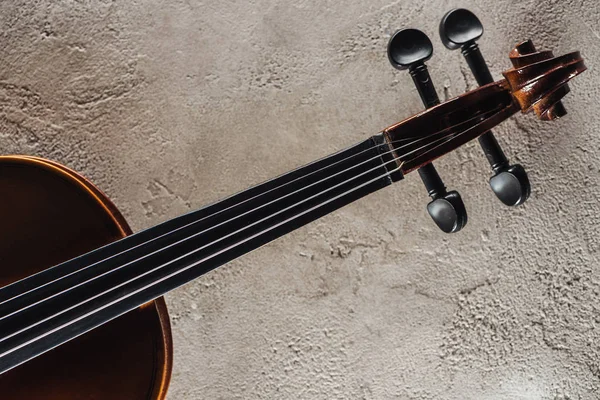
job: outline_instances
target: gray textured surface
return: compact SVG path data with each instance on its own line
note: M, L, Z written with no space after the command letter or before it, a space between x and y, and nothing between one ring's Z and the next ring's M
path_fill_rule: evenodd
M3 153L26 153L52 158L85 174L112 198L137 231L266 179L359 140L421 109L420 102L408 75L391 69L384 51L393 30L407 26L420 27L433 38L436 53L429 66L441 96L454 96L476 85L459 53L445 51L437 38L437 23L446 10L464 5L480 16L487 30L480 44L495 77L510 65L506 54L517 41L531 37L539 47L561 53L580 48L590 70L571 84L572 94L564 101L570 115L555 123L543 123L528 115L515 117L496 130L510 158L527 166L534 190L526 206L512 210L501 205L487 187L488 167L478 146L470 144L437 163L449 186L460 190L468 207L470 223L462 233L447 237L435 229L424 209L427 197L417 176L341 210L168 295L175 342L175 368L169 399L592 399L600 398L600 227L599 186L600 144L598 110L600 77L595 66L600 57L600 7L596 1L445 1L432 4L422 1L175 1L4 1L0 3L0 148Z

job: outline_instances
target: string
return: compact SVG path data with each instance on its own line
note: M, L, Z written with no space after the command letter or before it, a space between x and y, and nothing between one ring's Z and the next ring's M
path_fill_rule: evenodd
M130 261L106 272L68 288L13 312L2 316L0 320L5 319L13 315L74 289L99 278L124 268L133 263L165 250L178 244L191 239L218 227L271 204L348 171L356 167L374 160L396 150L392 150L380 154L322 179L318 181L261 205L211 227L168 245L141 257ZM221 237L217 240L209 243L153 269L147 271L142 274L111 288L109 291L116 289L164 267L169 265L176 261L206 248L248 228L264 221L337 187L348 182L348 180L305 199L300 202L279 211L242 228ZM81 303L75 305L63 310L59 313L42 320L38 321L34 324L1 339L0 342L63 313L108 292L108 290L88 299ZM350 179L355 179L370 172L382 166L377 166ZM412 151L411 153L425 147L432 145L432 142L420 148ZM424 138L419 138L410 143L410 145L422 140ZM368 150L378 146L371 146ZM399 149L408 145L397 147ZM434 143L441 140L437 139ZM348 159L353 156L344 158ZM389 162L382 164L387 165Z
M5 367L1 364L14 363L15 356L7 359L11 361L2 360L6 355L14 352L32 343L39 342L29 350L25 349L27 353L19 360L18 354L16 362L19 364L25 361L23 358L31 358L78 336L110 320L115 318L140 305L147 301L151 300L180 285L200 275L217 266L222 264L221 258L217 258L217 264L211 267L209 263L209 270L191 271L192 275L183 273L194 267L221 254L228 252L239 247L245 243L255 238L260 238L265 235L266 242L258 241L259 245L271 240L281 234L276 233L276 236L268 236L267 233L278 227L320 208L328 204L384 177L388 177L395 172L402 170L405 161L401 159L413 153L422 152L416 156L420 157L445 143L452 141L463 133L460 130L456 131L456 126L450 126L437 132L414 139L414 137L410 137L373 145L368 148L351 155L343 159L324 166L315 171L310 172L282 184L278 186L257 194L251 198L247 199L199 219L169 232L166 232L157 237L151 237L150 240L140 243L117 254L113 254L102 260L97 261L95 264L101 263L139 247L146 245L162 237L167 237L175 232L225 211L270 192L279 189L300 179L304 179L315 173L326 170L341 162L348 160L365 152L387 145L392 149L353 166L341 172L338 172L300 189L271 201L267 205L282 199L314 185L327 180L344 172L377 158L387 154L396 152L396 157L389 161L384 162L377 167L362 173L334 186L320 192L291 206L287 207L248 226L227 235L205 245L204 246L176 259L179 260L202 249L207 248L233 235L270 218L287 210L292 209L307 201L355 179L363 175L376 169L381 168L392 162L400 161L399 165L393 170L388 170L385 174L357 186L347 191L311 207L307 210L295 214L283 221L270 226L263 230L243 239L236 243L231 244L227 247L211 254L200 260L178 266L173 271L175 272L165 271L169 274L160 278L152 277L136 284L146 285L133 290L125 291L123 297L114 298L108 297L105 301L109 301L99 307L92 306L93 308L88 307L80 311L85 314L69 316L57 321L61 325L52 328L52 325L44 327L34 333L35 337L17 339L16 346L10 348L0 355L0 369L6 370L14 367L15 365ZM55 318L71 309L86 303L93 299L114 291L117 288L139 280L149 274L174 262L174 259L158 267L153 270L137 276L123 283L116 287L110 287L108 290L100 288L99 289L104 291L90 299L89 298L69 308L51 316L42 321L14 333L7 337L0 339L1 342L30 329L44 322ZM40 340L64 328L84 319L86 320L76 326L75 331L60 332L58 336L54 336L44 342L40 342ZM426 140L425 145L415 148L399 156L397 150L414 145ZM28 293L18 293L20 294L0 303L1 305ZM173 246L190 238L189 237L161 249L165 250ZM396 148L391 147L391 143L402 143L409 142ZM234 257L245 253L246 249L242 248L242 253L233 253ZM36 305L34 304L17 311L18 313ZM239 217L239 215L229 220L219 224L218 226L228 222ZM84 270L90 266L72 272L75 274ZM181 274L185 274L179 278L171 281L171 278L176 277ZM266 206L262 205L248 212L251 212ZM131 263L145 258L149 255L144 256L129 263ZM58 281L66 278L63 275L54 281ZM99 315L91 319L86 319L87 318L99 313ZM98 279L101 275L95 277L88 282ZM439 136L436 140L431 140L433 136ZM18 343L19 340L26 340L26 342ZM37 287L28 292L37 291ZM110 307L110 309L102 313L100 312ZM469 131L475 126L472 126L466 130ZM140 300L148 298L146 301L140 302ZM139 298L138 293L145 297ZM69 292L67 290L58 294ZM139 267L145 267L141 263ZM162 282L166 283L162 285L158 285ZM207 230L214 229L213 226ZM229 258L223 262L233 259ZM48 300L44 298L41 302ZM117 291L116 295L121 296ZM471 121L474 117L468 119ZM134 285L131 289L135 289ZM46 285L53 283L49 282ZM199 235L196 234L191 237ZM301 221L301 224L305 223Z
M134 295L150 288L162 282L186 271L200 264L225 252L233 249L255 238L262 236L274 229L298 218L308 213L316 210L359 189L386 177L397 171L402 169L402 161L396 168L374 178L351 189L326 200L283 221L277 223L264 230L243 239L202 259L191 264L159 279L154 281L150 284L136 290L128 293L121 297L99 307L95 308L87 313L70 320L64 324L47 331L40 335L16 346L15 346L0 354L0 358L4 357L9 354L32 343L36 342L51 334L105 309L113 305L117 304ZM391 160L384 163L377 168L380 168L392 162L400 161L400 157L396 157ZM349 182L364 174L364 172L337 185L338 186ZM70 340L88 331L82 331L69 338ZM113 315L111 319L116 318L130 310L126 310L118 315ZM332 189L330 188L319 193L319 195ZM292 205L294 207L306 200ZM102 294L104 294L113 290L112 288ZM4 337L1 341L6 340ZM27 361L23 360L20 363Z

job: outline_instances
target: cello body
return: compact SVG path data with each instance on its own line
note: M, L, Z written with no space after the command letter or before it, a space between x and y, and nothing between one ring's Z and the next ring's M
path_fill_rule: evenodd
M107 197L91 183L73 171L56 163L39 158L20 156L0 156L0 287L102 246L130 234L131 230L121 214ZM7 400L160 400L165 398L171 374L172 360L172 343L169 319L164 299L161 297L32 360L0 375L0 398Z

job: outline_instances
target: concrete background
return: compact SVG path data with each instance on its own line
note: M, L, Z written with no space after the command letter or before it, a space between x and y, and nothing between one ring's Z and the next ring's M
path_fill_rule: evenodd
M459 189L469 210L469 224L461 233L449 236L437 230L424 210L428 199L417 175L299 230L168 295L175 343L175 365L170 399L600 399L600 225L599 186L600 144L598 110L600 77L594 64L600 59L600 6L596 0L546 1L303 1L200 1L196 0L98 1L3 0L0 4L0 148L3 153L33 154L56 160L88 176L115 201L135 230L146 228L361 140L423 108L408 75L390 68L384 51L391 33L401 27L418 27L431 36L436 51L429 66L441 97L452 97L476 86L460 53L445 51L437 36L437 24L446 10L463 5L479 15L487 31L479 43L495 77L510 66L507 55L516 42L531 37L539 48L562 53L580 48L590 70L571 83L572 93L564 100L570 115L557 122L544 124L531 115L515 117L495 130L510 158L525 165L534 187L530 201L516 210L504 207L486 185L490 170L477 144L472 143L436 163L450 188Z

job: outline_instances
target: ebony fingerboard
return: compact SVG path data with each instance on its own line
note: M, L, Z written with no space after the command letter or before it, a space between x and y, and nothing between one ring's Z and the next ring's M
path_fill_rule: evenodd
M402 178L398 165L383 138L380 134L352 147L317 161L196 211L169 221L59 265L21 281L0 289L0 373L5 371L111 320L291 231L364 196Z

